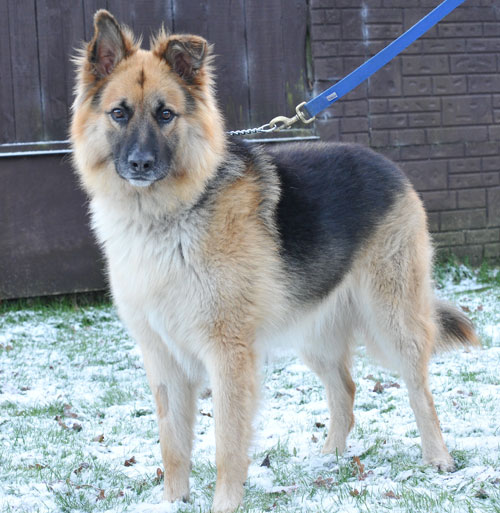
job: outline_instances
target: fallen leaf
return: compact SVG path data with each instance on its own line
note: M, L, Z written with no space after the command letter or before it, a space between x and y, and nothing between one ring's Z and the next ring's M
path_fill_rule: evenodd
M104 500L105 498L105 493L103 489L101 489L96 499L97 500Z
M352 475L358 477L358 480L363 481L367 476L368 475L364 472L365 468L364 464L362 464L359 457L358 456L354 456L353 458L353 462L355 466Z
M267 454L262 462L260 466L270 468L270 461L269 454Z
M28 469L32 470L33 469L37 469L37 470L46 468L48 466L40 464L39 463L35 463L28 466Z
M320 487L330 488L334 483L334 481L332 477L324 478L320 475L313 483L315 486Z
M77 414L71 411L71 404L65 404L63 407L63 412L64 416L72 418L77 418L78 416Z
M318 428L324 428L325 426L325 424L321 422L315 422L315 427Z
M137 409L132 415L135 417L140 417L148 415L152 413L150 410L144 409Z
M124 466L129 467L137 463L135 457L136 456L132 456L132 457L124 462Z
M203 411L205 410L200 410L201 415L206 416L211 418L212 417L212 413L211 412Z
M164 472L160 469L162 468L157 468L156 471L156 476L153 480L153 484L155 485L159 485L164 479Z
M392 490L385 492L384 495L385 497L394 499L398 499L402 498L400 496L395 494Z
M311 439L313 443L317 443L318 441L318 439L313 433Z
M357 467L359 471L359 473L363 473L365 468L364 464L362 464L359 457L358 456L354 456L353 459L353 461Z
M470 312L470 308L468 306L464 305L460 305L460 307L464 312L468 313Z
M72 429L75 431L79 432L83 429L81 424L74 422L72 426Z
M104 436L105 435L102 434L98 435L92 439L92 441L102 443L104 440Z
M276 486L269 490L268 494L275 496L285 494L289 495L293 493L298 489L298 485L294 484L287 486Z
M90 464L86 462L82 462L79 467L73 471L73 473L78 474L82 472L82 470L87 469L89 468Z
M55 415L57 416L53 419L56 420L58 422L59 426L60 426L64 429L69 429L68 427L63 421L60 415Z
M352 489L354 490L350 490L349 492L351 496L355 497L360 495L360 492L356 489Z
M482 488L480 488L474 495L474 497L481 499L485 499L489 498L489 494Z
M383 391L383 387L379 380L375 384L374 389L373 387L373 392L380 393L384 392Z

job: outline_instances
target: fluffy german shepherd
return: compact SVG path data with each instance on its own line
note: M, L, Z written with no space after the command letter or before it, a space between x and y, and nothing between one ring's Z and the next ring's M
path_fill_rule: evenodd
M354 384L349 373L355 335L360 332L368 346L385 364L399 371L405 381L421 437L424 461L442 470L452 471L455 465L445 446L428 384L428 361L437 348L479 343L469 320L455 308L435 298L430 277L432 254L424 209L409 181L394 163L364 147L348 144L287 144L265 151L228 137L214 96L211 49L205 40L193 35L168 35L162 30L152 42L150 51L142 50L128 29L121 27L109 12L102 10L95 14L95 34L77 59L78 79L71 131L75 167L89 196L93 228L107 258L112 293L120 315L141 348L149 383L156 401L162 455L166 473L164 499L171 501L188 499L190 463L198 386L206 373L211 381L215 419L217 479L213 511L230 513L240 505L249 462L248 451L258 393L259 355L281 338L294 347L325 384L331 419L323 453L343 452L353 421Z

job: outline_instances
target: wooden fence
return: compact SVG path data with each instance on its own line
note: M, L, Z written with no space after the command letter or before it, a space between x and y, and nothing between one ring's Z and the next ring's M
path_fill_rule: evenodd
M304 98L306 93L306 36L308 9L306 0L141 0L137 1L105 0L64 1L59 0L0 0L0 109L3 118L0 128L0 144L66 140L74 77L70 56L82 41L91 39L93 31L93 13L100 8L107 8L122 22L130 26L136 34L144 34L144 46L149 46L149 36L158 30L163 22L169 30L177 32L192 32L206 37L214 46L218 79L218 94L230 128L254 126L268 121L270 116L293 112L294 106Z
M311 77L307 77L308 0L79 0L0 0L0 298L18 297L97 289L104 286L100 254L89 231L84 197L77 185L69 162L67 140L74 76L70 57L83 40L90 40L93 30L93 13L100 8L107 8L123 23L144 36L144 46L148 46L149 36L163 24L171 31L196 33L207 38L214 46L218 79L218 95L229 129L258 126L276 115L292 115L295 105L307 97Z

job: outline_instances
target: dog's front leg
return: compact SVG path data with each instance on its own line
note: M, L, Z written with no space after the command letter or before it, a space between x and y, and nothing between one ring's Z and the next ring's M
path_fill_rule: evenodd
M248 452L252 431L252 418L255 410L257 394L256 363L253 351L246 341L236 339L228 340L222 339L215 342L217 346L211 354L207 365L212 385L215 424L217 480L213 508L214 513L232 513L241 503L243 496L243 485L246 478L249 464Z
M196 412L197 382L189 378L183 369L172 355L163 341L154 333L148 330L147 335L138 338L143 355L145 368L149 384L155 399L159 428L159 434L162 457L165 470L165 477L163 499L172 502L178 500L188 501L189 497L189 484L190 464L193 436L193 426Z

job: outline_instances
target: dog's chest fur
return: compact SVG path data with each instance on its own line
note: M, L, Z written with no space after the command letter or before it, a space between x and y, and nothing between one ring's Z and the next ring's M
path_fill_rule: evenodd
M205 229L203 221L193 214L162 219L153 219L127 209L103 210L96 201L93 205L93 225L104 248L108 260L110 281L113 294L122 318L128 325L129 319L140 316L147 319L153 329L165 338L193 347L198 332L206 326L213 308L214 291L216 287L207 269L208 263L204 255L200 242Z

